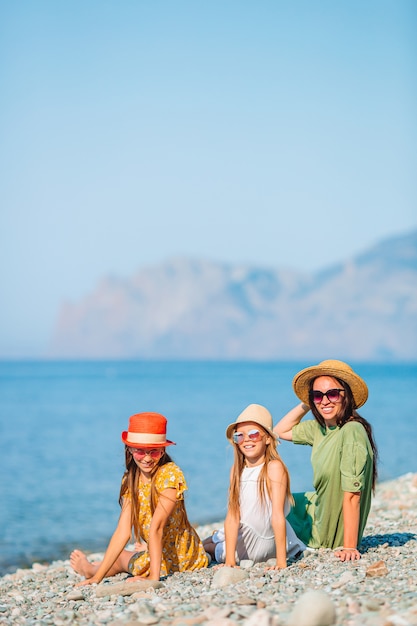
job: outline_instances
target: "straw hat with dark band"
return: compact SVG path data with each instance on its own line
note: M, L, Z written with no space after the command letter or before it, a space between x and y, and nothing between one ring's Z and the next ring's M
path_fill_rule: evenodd
M342 361L336 360L325 360L317 365L306 368L297 373L293 380L293 388L296 394L305 404L309 404L309 398L310 382L314 379L320 376L329 376L337 378L347 383L351 389L355 405L355 409L361 407L366 401L368 397L368 388L364 380L358 375L353 370L350 366Z
M226 432L226 436L230 441L233 434L239 424L247 422L253 422L261 426L273 439L277 439L277 435L273 431L273 421L270 412L264 407L257 404L251 404L239 415L235 422L228 426Z
M134 448L157 448L175 445L175 443L166 439L166 431L167 421L165 417L158 413L147 412L133 415L129 418L128 431L122 432L122 441L128 446Z

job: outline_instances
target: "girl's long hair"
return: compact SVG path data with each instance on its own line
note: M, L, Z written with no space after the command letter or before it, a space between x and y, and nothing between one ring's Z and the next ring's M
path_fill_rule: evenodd
M270 442L266 445L265 456L265 460L259 476L258 484L259 496L262 505L264 505L267 497L271 498L271 490L267 473L268 463L273 460L277 460L281 462L287 477L287 482L286 495L292 505L293 499L290 489L290 478L288 470L285 464L282 460L276 448L276 440L264 429L259 425L267 436L270 438ZM240 516L240 485L242 472L245 467L245 456L234 442L234 462L232 467L230 484L229 489L229 498L228 507L233 514Z
M341 395L341 405L342 409L337 418L337 425L341 428L347 423L351 421L356 421L362 424L367 434L373 453L373 461L372 490L375 491L378 473L377 469L378 451L374 438L371 424L356 411L352 392L350 387L344 380L334 377L338 382L345 392L343 398ZM311 399L311 393L313 389L314 379L311 379L309 387L310 408L318 423L324 428L326 428L325 422L323 418L320 414L316 405Z
M141 539L140 534L139 522L140 504L138 496L140 479L140 470L127 446L125 446L125 462L126 468L122 480L119 497L119 505L122 506L124 496L128 493L131 499L131 523L135 540L138 541ZM166 464L172 462L172 459L164 449L164 453L154 467L151 478L151 496L150 500L151 514L153 515L158 502L161 496L156 487L155 480L159 469ZM178 504L182 509L182 521L183 527L191 528L187 515L184 500L179 500Z

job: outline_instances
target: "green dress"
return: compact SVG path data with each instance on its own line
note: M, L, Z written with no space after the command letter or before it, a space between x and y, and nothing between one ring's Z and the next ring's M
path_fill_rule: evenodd
M361 492L358 543L360 543L370 509L372 490L373 462L373 452L367 435L363 425L355 421L349 422L342 427L322 428L316 420L309 420L292 427L293 443L312 446L311 462L313 469L313 484L316 492L298 493L294 494L295 504L287 518L299 538L308 546L313 548L324 547L335 548L343 546L343 492Z

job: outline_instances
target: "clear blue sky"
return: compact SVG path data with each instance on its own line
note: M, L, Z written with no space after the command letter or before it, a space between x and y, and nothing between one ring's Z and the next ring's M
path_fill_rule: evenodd
M54 1L4 0L0 5L0 263L0 357L41 355L47 344L62 300L77 300L89 292L105 274L131 276L137 269L177 255L311 272L349 258L386 237L416 228L417 76L417 3L413 0L280 1L276 0L88 0Z

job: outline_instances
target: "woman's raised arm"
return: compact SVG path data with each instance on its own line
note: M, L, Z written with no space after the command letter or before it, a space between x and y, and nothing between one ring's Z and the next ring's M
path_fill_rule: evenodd
M292 428L301 421L301 420L310 409L308 405L301 403L296 406L292 409L278 422L274 428L274 432L278 435L280 439L292 441Z

